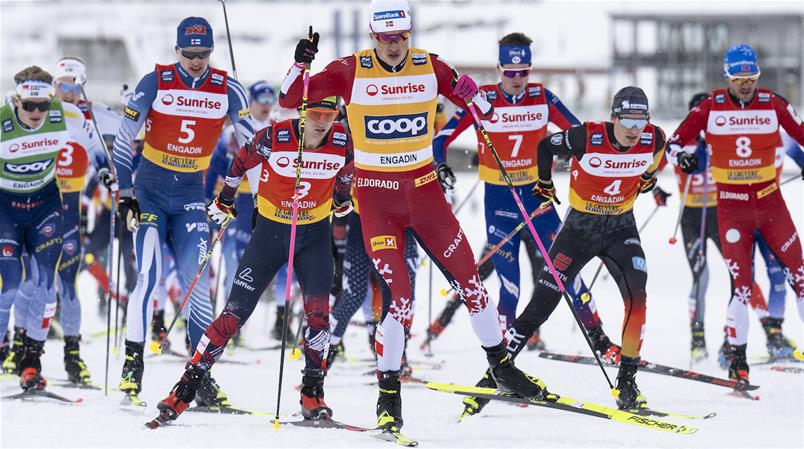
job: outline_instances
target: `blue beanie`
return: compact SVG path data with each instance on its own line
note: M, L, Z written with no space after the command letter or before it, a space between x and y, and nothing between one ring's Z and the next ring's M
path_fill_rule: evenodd
M176 44L178 48L195 47L214 48L212 27L206 19L199 17L187 17L181 21L177 28L177 37Z

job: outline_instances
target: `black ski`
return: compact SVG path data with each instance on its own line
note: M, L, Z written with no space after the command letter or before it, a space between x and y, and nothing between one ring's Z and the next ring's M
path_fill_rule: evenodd
M639 366L639 370L641 371L664 375L684 379L691 380L741 391L751 391L760 388L756 385L740 383L735 380L719 378L701 373L685 369L672 367L641 360ZM594 357L588 356L560 354L547 351L543 351L538 355L542 358L559 361L591 365L596 365L597 363ZM607 364L613 367L618 366L613 364Z
M376 428L370 428L355 426L330 419L325 419L311 420L305 419L298 421L291 421L279 422L284 425L290 425L299 427L312 428L335 429L359 432L366 432L376 430Z
M61 402L71 404L79 404L83 402L83 398L76 399L74 400L46 390L30 389L17 394L2 397L3 400L32 400L38 398L43 398L52 399Z
M227 405L222 405L220 406L199 406L191 407L185 410L187 412L222 414L244 415L261 416L273 416L273 413L259 410L239 408Z
M804 367L790 366L772 366L770 369L773 371L790 373L799 374L804 374Z

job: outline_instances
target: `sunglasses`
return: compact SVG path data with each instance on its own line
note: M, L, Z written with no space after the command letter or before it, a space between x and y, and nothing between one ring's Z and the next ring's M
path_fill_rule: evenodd
M650 119L645 119L623 118L619 117L619 123L624 127L628 129L644 129L647 125Z
M338 110L322 109L316 109L307 109L307 113L310 118L314 120L324 120L322 119L330 120L334 120L338 114Z
M211 49L199 51L192 51L181 49L180 52L182 56L186 58L191 60L197 58L201 59L205 59L209 57L212 52Z
M22 101L21 104L22 109L29 112L33 112L37 110L41 112L46 112L50 109L51 105L51 101L38 102L30 101Z
M375 38L381 42L388 44L399 42L403 42L407 41L410 37L410 31L403 31L405 32L391 34L387 33L371 33Z
M738 85L742 85L748 83L756 83L760 75L754 75L752 76L728 76L729 80Z
M62 81L57 84L57 88L63 92L67 93L80 94L81 92L81 86L75 83L71 83Z
M531 71L530 67L525 69L502 69L502 73L505 77L510 78L514 78L518 77L523 78L530 76Z

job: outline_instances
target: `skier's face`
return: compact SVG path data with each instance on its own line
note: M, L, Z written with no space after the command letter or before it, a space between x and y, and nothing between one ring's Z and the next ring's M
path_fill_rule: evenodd
M316 147L330 130L338 114L338 110L325 109L311 108L307 110L307 122L305 125L305 133L309 132L309 141L312 145L314 142Z
M80 85L75 84L75 77L69 76L57 78L54 84L56 96L63 102L74 104L78 104L80 99Z
M205 47L192 47L178 48L177 46L176 51L181 67L193 77L197 77L203 74L209 65L209 59L212 49Z
M51 101L46 98L31 98L23 100L15 98L14 103L16 107L17 115L21 123L30 128L38 128L42 123L51 105Z
M375 48L380 59L387 64L394 66L402 62L407 54L409 47L409 42L410 32L403 32L401 33L370 33L371 37L375 44Z
M624 114L620 116L612 115L612 122L614 125L614 134L618 144L625 147L631 147L637 144L640 138L642 132L647 125L648 121L645 116L637 114Z
M268 117L271 112L273 105L272 103L261 103L257 101L251 101L249 108L253 117L260 121L264 121Z
M498 67L499 72L500 71L502 87L505 92L510 95L519 95L526 86L528 82L531 68L529 64L506 64Z
M750 74L738 74L738 75L727 77L728 88L732 95L744 102L748 102L753 99L757 86L758 75Z

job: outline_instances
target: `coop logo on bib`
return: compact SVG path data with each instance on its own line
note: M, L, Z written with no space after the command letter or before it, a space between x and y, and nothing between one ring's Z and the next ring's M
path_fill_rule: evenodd
M367 138L384 140L391 139L400 139L411 138L426 135L428 134L428 115L425 111L424 113L404 115L380 116L365 116L364 120Z

